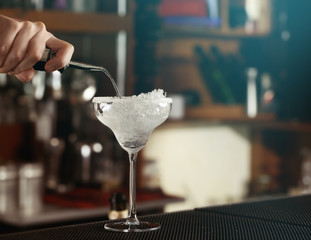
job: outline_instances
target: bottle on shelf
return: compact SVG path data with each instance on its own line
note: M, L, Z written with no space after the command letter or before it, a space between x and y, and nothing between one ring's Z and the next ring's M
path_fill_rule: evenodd
M124 193L116 192L117 193L112 193L110 197L110 210L108 216L109 219L112 220L122 218L126 218L128 214L128 211L126 205L127 199L125 194Z

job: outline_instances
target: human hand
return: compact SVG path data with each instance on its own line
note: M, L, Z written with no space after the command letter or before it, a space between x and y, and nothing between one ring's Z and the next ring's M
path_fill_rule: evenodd
M40 60L45 49L49 48L55 53L55 57L48 61L45 66L45 69L48 73L64 67L71 59L74 49L72 45L64 41L57 38L47 31L45 25L41 22L33 22L17 20L0 15L0 73L7 73L10 75L14 75L19 79L24 82L30 81L33 77L35 72L33 65Z

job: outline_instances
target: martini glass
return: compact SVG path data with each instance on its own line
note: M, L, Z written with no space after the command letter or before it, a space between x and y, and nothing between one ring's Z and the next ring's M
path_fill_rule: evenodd
M156 230L161 226L157 223L144 222L138 220L136 212L136 166L137 154L146 144L153 130L167 119L172 105L172 99L164 97L145 97L134 96L130 97L124 97L120 98L116 97L97 97L93 98L93 102L96 116L101 122L112 130L116 138L123 149L128 152L130 165L129 184L129 211L128 218L121 222L108 223L105 225L105 229L123 232L138 232Z

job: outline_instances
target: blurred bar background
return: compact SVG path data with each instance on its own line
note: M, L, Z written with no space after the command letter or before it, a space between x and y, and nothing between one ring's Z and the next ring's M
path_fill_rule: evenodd
M143 213L165 212L226 203L239 202L251 198L303 194L311 191L311 112L309 108L311 83L309 60L311 34L308 26L311 16L308 11L311 3L286 0L86 0L79 1L70 0L2 0L0 4L0 14L20 19L45 22L48 30L58 37L75 45L73 60L106 67L115 79L123 95L132 95L162 87L174 101L172 112L169 121L156 129L138 159L138 205ZM107 218L110 207L109 197L118 192L127 194L128 182L128 162L126 154L120 147L111 131L100 123L94 116L91 100L94 96L108 96L116 95L109 79L104 74L68 69L63 74L38 72L30 83L22 83L13 77L5 74L0 75L0 232L17 231L27 228Z

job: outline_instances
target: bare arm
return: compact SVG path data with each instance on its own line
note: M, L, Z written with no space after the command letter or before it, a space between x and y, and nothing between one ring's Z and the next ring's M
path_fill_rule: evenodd
M54 58L47 62L45 69L49 72L57 70L65 66L71 59L74 49L72 45L64 41L57 38L47 31L45 25L41 22L33 22L17 20L0 15L0 73L7 73L11 75L14 75L22 81L26 82L31 80L35 72L33 68L33 65L40 60L45 49L46 48L50 48L56 55Z

